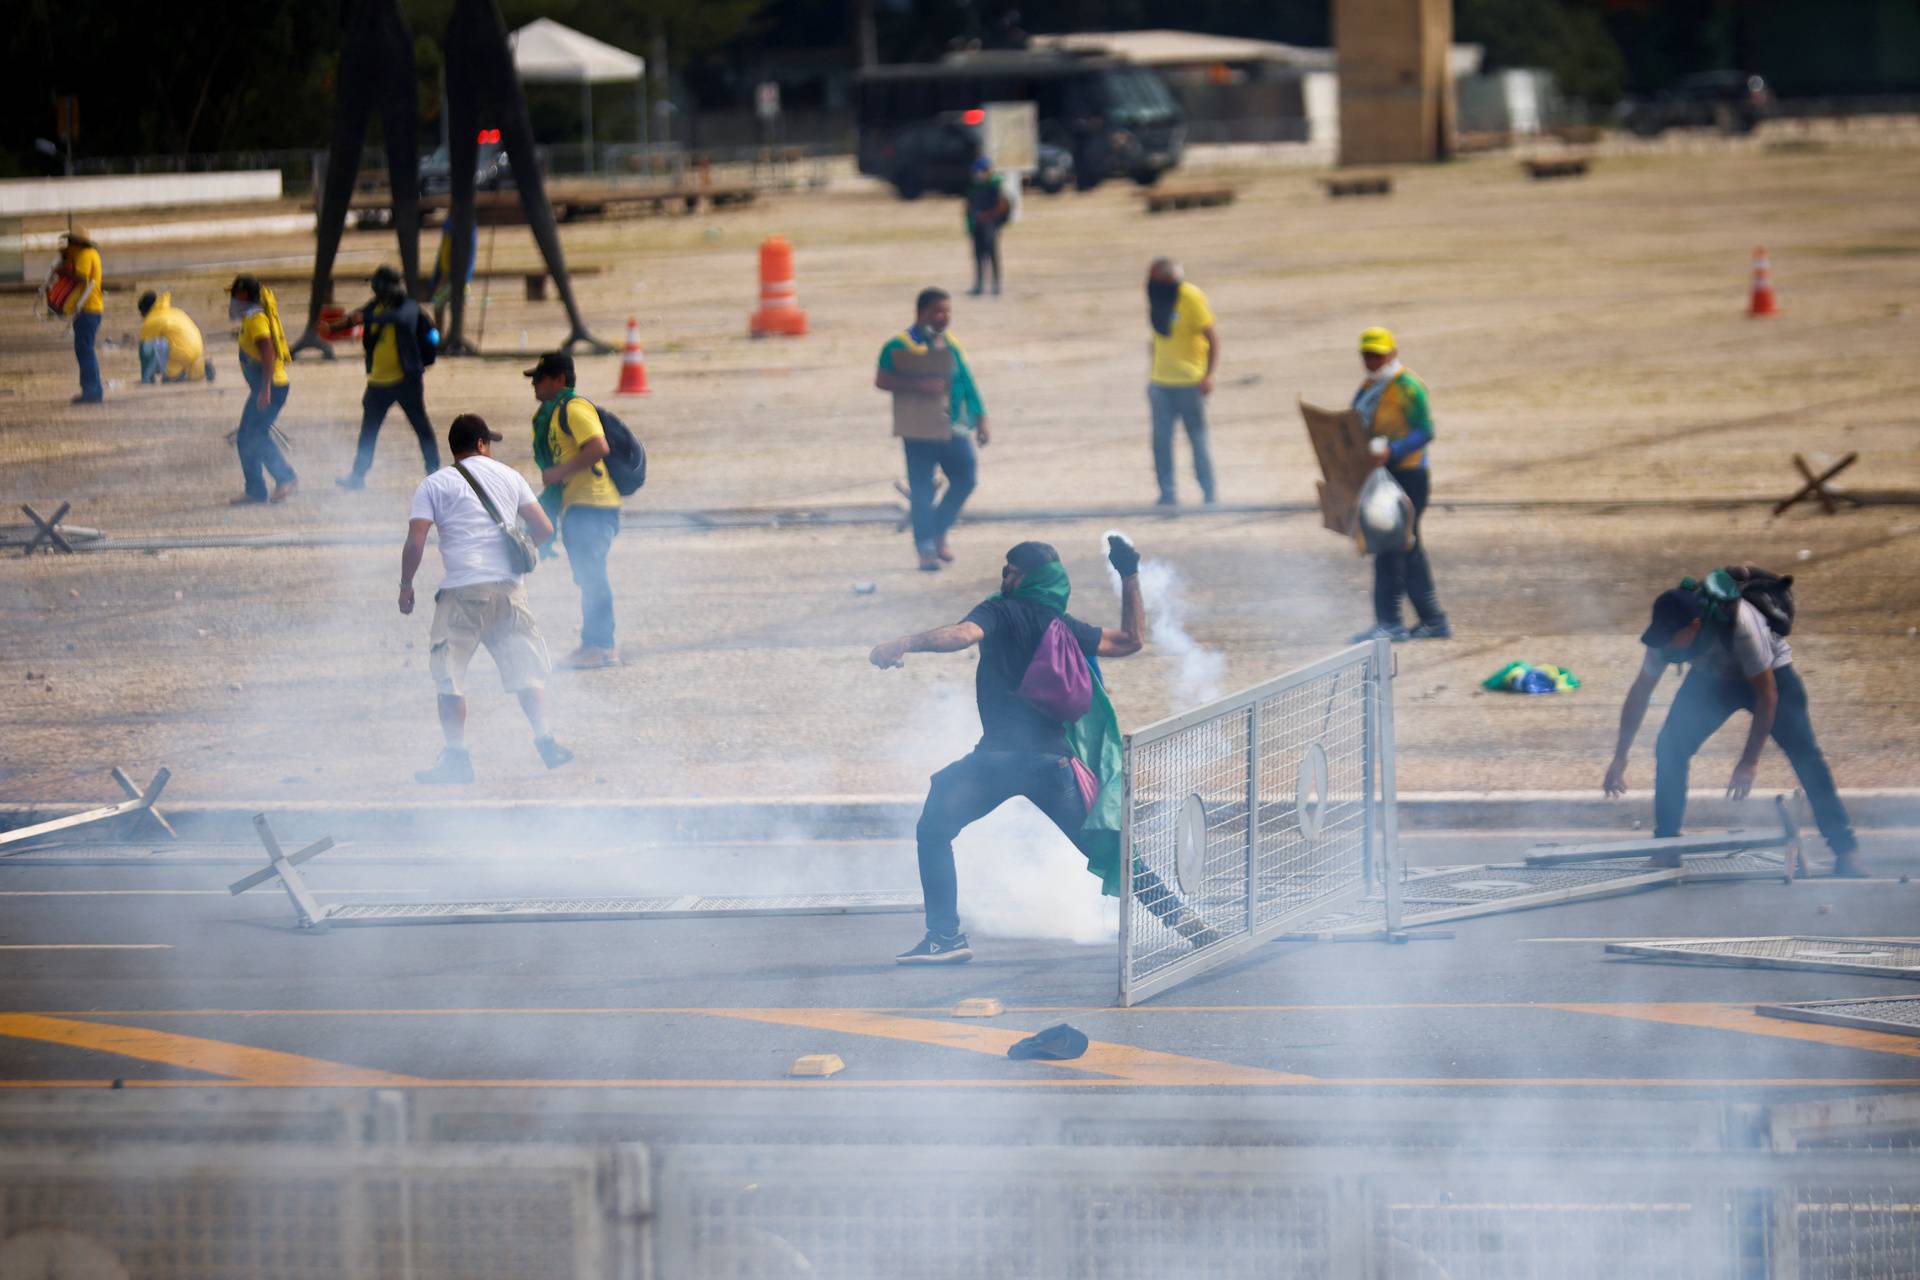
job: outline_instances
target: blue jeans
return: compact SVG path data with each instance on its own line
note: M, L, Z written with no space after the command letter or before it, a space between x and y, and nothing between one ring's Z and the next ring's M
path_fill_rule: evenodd
M1211 502L1216 498L1215 476L1209 449L1204 397L1198 386L1171 386L1150 382L1148 391L1152 425L1152 448L1157 481L1161 498L1170 502L1175 496L1173 444L1176 419L1184 423L1193 453L1195 474L1205 500Z
M613 598L607 566L611 546L620 529L621 511L616 508L575 506L565 509L562 519L562 541L567 552L573 580L581 590L582 612L581 647L612 650L616 645Z
M1736 710L1753 710L1754 696L1750 681L1708 670L1698 663L1689 670L1668 713L1656 743L1655 838L1679 836L1685 811L1691 758ZM1804 790L1823 838L1836 855L1851 854L1858 842L1811 724L1805 686L1790 664L1773 671L1778 697L1771 737L1788 758Z
M86 400L97 401L103 399L103 390L96 350L96 340L103 318L103 312L82 312L73 317L72 334L79 371L81 394Z
M431 474L440 468L438 448L424 402L424 390L421 378L417 375L404 378L401 383L384 386L368 385L363 396L363 414L353 470L355 476L364 478L371 469L378 434L388 412L396 403L401 407L418 440L426 472Z
M923 554L931 554L956 521L964 504L976 485L977 459L971 436L957 433L947 442L903 440L907 470L912 530L917 549ZM936 465L947 477L947 491L937 506L932 499L935 490L934 473Z
M273 426L287 399L291 387L282 385L272 387L269 408L257 408L257 396L262 374L256 362L242 362L248 384L236 441L247 497L263 500L270 496L262 472L269 474L277 485L294 481L296 475L273 436Z
M932 776L930 790L917 825L916 838L927 930L946 937L958 931L957 883L951 842L962 830L1016 796L1025 796L1071 839L1086 821L1086 811L1067 756L1039 752L978 749Z

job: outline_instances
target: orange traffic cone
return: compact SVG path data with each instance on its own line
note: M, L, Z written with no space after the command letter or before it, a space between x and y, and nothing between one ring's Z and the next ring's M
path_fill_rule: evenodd
M755 338L772 334L799 336L807 333L807 317L798 306L792 247L783 236L773 235L764 240L760 252L761 306L751 316L750 331Z
M645 394L649 392L643 352L639 339L636 318L630 316L622 361L619 383L615 394Z
M1777 301L1771 278L1769 261L1764 248L1756 247L1753 257L1753 276L1750 299L1749 315L1755 317L1774 315L1778 313Z

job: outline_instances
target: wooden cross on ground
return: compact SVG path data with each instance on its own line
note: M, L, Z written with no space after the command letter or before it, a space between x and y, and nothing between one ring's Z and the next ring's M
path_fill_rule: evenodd
M1850 451L1837 462L1816 476L1802 455L1795 453L1793 462L1805 482L1796 492L1773 505L1772 514L1776 516L1809 496L1817 497L1827 515L1836 514L1838 503L1843 502L1856 507L1862 505L1861 500L1849 494L1828 490L1827 485L1836 476L1857 461L1859 453Z
M124 801L21 828L0 832L0 854L24 846L40 838L80 827L133 815L152 819L170 839L177 839L177 834L155 803L170 779L170 769L158 769L145 790L137 787L124 771L115 766L110 775L128 798Z
M313 896L296 869L301 864L334 847L333 838L326 837L291 854L284 853L272 830L264 813L254 815L252 822L268 854L268 866L229 885L230 894L236 896L256 886L278 878L293 904L301 928L325 928L326 911Z
M59 530L60 523L71 510L71 503L63 501L50 519L44 519L30 504L22 504L21 509L38 529L30 541L24 546L23 555L30 556L44 544L51 551L55 550L67 554L74 554L74 549Z

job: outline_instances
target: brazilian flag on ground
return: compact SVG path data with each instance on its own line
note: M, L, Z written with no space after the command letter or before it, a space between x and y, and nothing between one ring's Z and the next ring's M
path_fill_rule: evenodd
M1121 890L1120 844L1124 785L1124 751L1116 716L1104 686L1097 660L1088 660L1093 674L1091 707L1086 715L1064 727L1070 751L1098 781L1099 793L1084 825L1073 841L1087 859L1088 871L1100 879L1106 896L1119 897ZM1058 614L1065 614L1071 589L1067 572L1057 560L1024 575L1019 586L1005 597L1033 601Z

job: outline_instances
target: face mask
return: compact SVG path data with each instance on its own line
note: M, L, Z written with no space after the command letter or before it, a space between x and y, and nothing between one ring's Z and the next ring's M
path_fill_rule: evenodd
M236 297L229 297L228 319L237 322L243 320L249 308L249 304Z
M1402 367L1397 356L1382 365L1379 369L1368 371L1365 379L1370 383L1377 383L1389 380L1398 374Z
M1150 321L1155 331L1164 337L1170 334L1180 287L1179 281L1161 281L1149 279L1147 286Z

